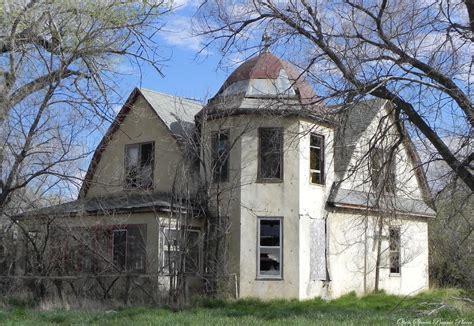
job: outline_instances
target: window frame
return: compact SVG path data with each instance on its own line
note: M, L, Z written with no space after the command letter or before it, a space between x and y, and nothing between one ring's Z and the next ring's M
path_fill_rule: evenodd
M128 229L126 228L118 228L116 229L112 229L111 231L112 257L112 262L114 267L121 272L129 270L128 269ZM115 234L120 232L125 232L125 240L124 249L125 247L124 254L124 261L123 266L117 266L115 258L115 251L116 247L115 242Z
M284 180L284 128L280 127L258 127L258 149L257 156L258 154L257 162L258 166L257 167L257 183L282 183ZM280 147L279 163L280 167L280 176L275 178L267 178L262 176L262 150L262 130L274 130L278 132Z
M230 129L225 129L214 132L211 137L212 147L212 165L213 169L212 174L212 179L214 183L223 182L229 182L230 166ZM216 156L216 143L220 140L221 135L227 136L226 151L226 155L224 163L225 163L226 167L225 171L225 175L220 174L222 173L217 174L217 166L218 168L217 161L221 158Z
M390 277L391 276L400 276L401 274L401 266L402 268L401 259L401 231L400 227L390 226L388 232L388 238L389 260L389 267L388 265ZM398 238L398 245L396 250L392 250L392 231L397 232ZM392 256L396 254L398 261L398 272L392 272Z
M283 217L274 216L258 216L257 219L257 225L256 248L256 280L264 281L267 280L278 281L283 280L283 264L284 260L283 253L283 243L284 239L283 226ZM279 248L280 254L280 266L278 275L269 275L261 274L260 267L260 253L262 247L267 248ZM279 236L280 236L279 240L279 246L260 246L261 225L261 221L274 221L279 220L280 229Z
M154 181L155 159L155 141L146 141L144 142L135 143L129 144L125 144L124 151L124 190L154 190ZM144 187L142 181L139 186L134 186L128 182L129 169L128 164L128 148L135 146L139 147L138 148L138 159L141 163L142 151L142 147L148 144L152 144L152 156L150 164L151 168L151 172L150 179L151 177L151 182L150 186ZM141 172L142 167L143 168L140 164L139 168Z
M184 231L174 226L168 226L161 226L160 237L160 248L159 246L160 254L159 253L160 260L159 265L161 274L166 275L171 275L170 266L165 264L166 259L165 254L169 251L178 252L178 254L181 250L177 239L174 240L178 243L171 245L166 244L166 242L170 243L170 239L165 239L165 230L172 230L177 232ZM202 246L198 244L198 260L197 264L198 270L194 272L187 271L185 265L185 274L197 274L201 273L202 269ZM190 226L186 232L194 232L198 234L198 238L201 236L202 232L201 228ZM173 247L173 250L170 250L170 247Z
M325 171L325 136L321 134L315 133L310 133L309 154L309 180L310 184L324 186L325 184L325 176L326 178ZM314 173L318 173L318 170L315 170L311 169L311 151L314 147L315 149L319 148L311 145L311 139L312 137L316 137L320 138L321 142L320 148L319 149L321 154L320 157L320 166L321 170L319 172L321 176L321 183L313 182L312 181L313 172Z

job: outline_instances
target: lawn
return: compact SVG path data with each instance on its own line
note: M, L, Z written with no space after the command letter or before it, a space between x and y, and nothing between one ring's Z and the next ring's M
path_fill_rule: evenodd
M295 301L277 301L263 302L256 300L218 301L198 301L191 307L181 311L175 311L165 308L129 307L106 311L62 310L42 311L37 308L16 306L5 307L0 310L0 325L39 325L68 324L125 325L209 325L213 326L222 325L316 325L465 325L474 325L474 314L473 297L458 290L431 290L414 297L403 297L391 296L380 293L358 298L354 295L348 295L329 302L318 299L301 302Z

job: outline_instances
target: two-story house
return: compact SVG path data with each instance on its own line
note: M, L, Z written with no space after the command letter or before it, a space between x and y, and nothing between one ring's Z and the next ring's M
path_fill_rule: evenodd
M292 65L267 52L263 53L245 62L232 73L217 93L204 107L192 101L142 89L133 91L97 148L76 201L35 211L26 216L57 216L85 232L106 234L109 245L104 253L118 270L166 276L175 253L180 251L178 230L186 227L189 256L186 267L190 272L205 274L202 265L206 250L211 250L203 240L210 229L203 214L225 219L226 272L234 277L236 296L243 297L305 299L315 297L334 298L352 291L361 293L378 288L394 294L412 294L428 288L428 222L435 214L427 204L429 193L418 158L407 136L399 137L390 102L371 100L341 107L326 107L316 97L311 86ZM83 250L77 263L81 271L92 271L94 263ZM202 209L202 200L207 201L206 209Z

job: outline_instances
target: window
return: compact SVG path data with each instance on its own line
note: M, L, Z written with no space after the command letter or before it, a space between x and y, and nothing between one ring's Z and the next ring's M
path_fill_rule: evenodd
M230 152L229 143L229 131L225 130L214 134L212 138L212 149L213 165L212 163L213 171L213 178L214 182L221 182L228 181L229 175L229 150Z
M186 233L174 228L162 228L162 235L161 247L162 257L162 268L164 273L167 274L175 273L180 270L180 259L184 258L185 263L184 270L187 273L192 273L197 274L200 270L200 231L197 229L189 229ZM184 257L179 257L184 247L186 254Z
M146 143L126 145L125 151L126 153L125 163L126 177L126 188L133 189L139 188L140 189L150 189L153 184L154 146L154 142L150 142Z
M283 132L281 128L259 128L259 154L258 179L264 181L281 181L283 178Z
M378 191L382 190L387 193L395 193L396 177L395 169L396 169L394 160L387 151L385 151L381 148L375 148L371 150L370 159L371 172L372 184L374 190Z
M258 260L257 277L262 278L282 278L282 246L281 242L282 236L282 231L281 218L258 218Z
M113 230L113 262L115 267L120 270L125 270L126 266L127 250L127 230Z
M396 228L390 228L389 231L389 255L390 273L393 274L399 274L400 272L400 229Z
M310 182L314 184L325 184L324 175L324 136L315 134L311 134L310 137Z

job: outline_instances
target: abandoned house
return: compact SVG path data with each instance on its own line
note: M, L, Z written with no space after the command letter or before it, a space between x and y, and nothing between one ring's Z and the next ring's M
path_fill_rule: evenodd
M309 299L315 297L334 298L352 291L360 294L378 287L389 293L403 295L412 294L428 288L428 222L435 214L429 205L430 195L416 152L407 136L394 146L400 135L393 123L393 107L388 101L372 99L344 106L327 107L317 100L312 87L293 66L268 52L264 52L240 65L228 78L215 96L203 106L193 101L144 89L134 89L95 151L77 200L23 214L25 222L41 217L54 217L69 228L67 232L57 232L62 244L70 273L126 273L158 276L164 282L177 269L183 272L196 289L211 271L221 269L227 276L234 296L240 297ZM210 264L210 251L225 255ZM95 257L100 256L111 263L108 268ZM86 238L71 242L75 233ZM37 238L39 230L31 230L29 236Z

